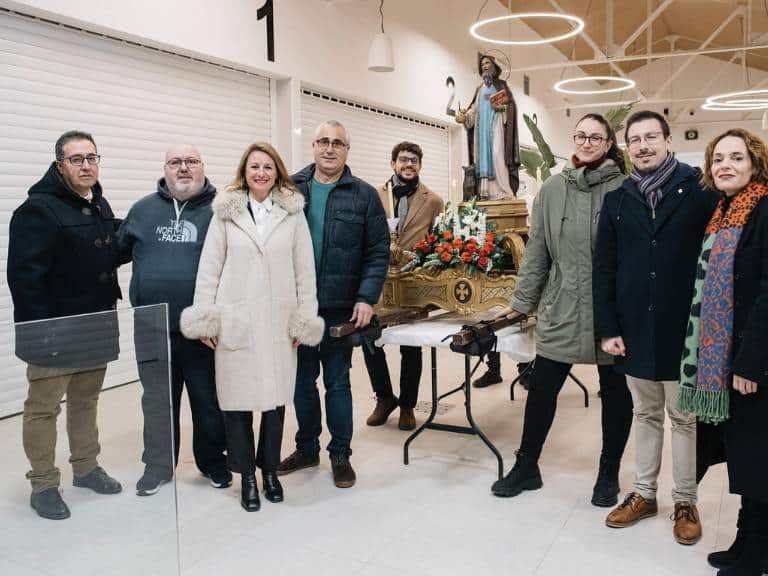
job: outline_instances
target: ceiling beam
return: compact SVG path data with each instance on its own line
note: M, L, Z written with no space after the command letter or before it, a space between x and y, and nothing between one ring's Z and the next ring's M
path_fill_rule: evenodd
M605 60L614 71L622 78L628 78L625 72L603 52L599 46L591 37L588 33L583 31L579 34L583 39L593 50L596 56ZM556 0L549 0L549 2L555 10L562 14L567 13ZM636 85L633 90L641 100L645 100L646 98Z
M740 57L741 53L734 53L732 57L726 62L722 63L715 74L711 76L707 82L698 92L700 95L705 94L704 98L708 97L707 93L712 85L719 80L725 71L729 69L734 62ZM671 121L675 123L684 111L682 107L675 117Z
M664 0L646 19L622 44L617 50L617 54L624 55L626 50L656 19L674 0ZM651 5L649 1L647 5Z
M571 60L514 68L509 71L512 73L560 69L571 67L578 67L589 65L609 64L613 62L625 62L632 61L647 60L649 56L645 54L615 57L609 59L607 58L598 58L579 60ZM768 49L768 43L733 47L711 48L654 53L649 58L654 59L686 57L696 55L706 55Z
M659 98L666 88L684 72L697 56L696 54L688 57L682 65L678 66L675 70L662 84L656 91L652 98L655 100ZM699 47L701 49L706 48L730 23L735 17L744 15L744 8L739 6L725 19L721 23Z

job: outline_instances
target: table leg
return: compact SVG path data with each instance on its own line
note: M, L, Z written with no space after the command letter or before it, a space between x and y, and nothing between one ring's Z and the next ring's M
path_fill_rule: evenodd
M464 384L465 400L465 406L466 416L473 432L478 435L495 456L498 462L498 478L502 479L504 475L503 458L500 452L495 446L487 437L477 425L472 414L471 401L471 376L472 374L470 356L465 354L465 380Z
M438 395L437 362L436 356L437 352L435 347L430 347L431 377L432 404L430 413L426 421L411 434L406 440L404 446L404 464L409 465L409 445L419 434L433 422L436 415L439 401Z

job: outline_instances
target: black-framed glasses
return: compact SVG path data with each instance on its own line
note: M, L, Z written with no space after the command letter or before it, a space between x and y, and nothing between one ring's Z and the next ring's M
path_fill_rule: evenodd
M177 171L183 163L190 169L196 168L202 164L201 160L197 158L173 158L165 162L167 166Z
M647 133L641 136L639 135L631 137L627 140L628 146L633 148L639 146L643 141L650 145L654 145L658 143L661 139L663 135L662 131Z
M573 135L573 140L575 144L580 146L584 144L588 139L591 145L598 145L608 139L600 134L592 134L588 135L579 132Z
M314 141L315 145L322 149L326 149L330 146L335 150L341 150L347 148L348 144L339 139L335 139L331 141L329 138L319 138Z
M418 157L398 156L397 158L397 162L401 164L410 164L416 166L420 164L420 161Z
M97 154L79 155L79 154L62 158L62 161L66 160L71 164L77 166L82 166L85 161L90 165L98 165L100 161L101 156Z

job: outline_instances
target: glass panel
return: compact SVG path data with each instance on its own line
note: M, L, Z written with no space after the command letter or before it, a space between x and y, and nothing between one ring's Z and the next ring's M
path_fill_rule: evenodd
M166 304L16 324L0 324L0 459L0 574L29 575L136 574L166 576L179 574L174 451L171 413L168 323Z

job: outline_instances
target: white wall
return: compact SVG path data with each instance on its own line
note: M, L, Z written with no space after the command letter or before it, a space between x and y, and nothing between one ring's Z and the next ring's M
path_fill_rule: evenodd
M255 72L294 80L287 88L306 85L344 96L452 124L452 119L444 113L449 94L444 81L449 74L455 78L458 98L466 105L479 81L476 69L476 51L482 46L469 36L468 28L477 16L482 0L388 0L385 4L385 29L395 42L396 72L376 73L367 71L368 47L379 27L378 1L275 0L276 63L266 60L265 22L255 19L260 0L184 0L104 0L0 0L0 6L26 13ZM522 95L522 73L508 80L518 103L521 143L533 144L521 115L537 113L539 125L557 154L570 154L570 126L562 111L548 111L560 101L550 88L558 72L532 77L532 98ZM287 113L278 109L286 104L295 106L299 99L287 97L282 83L276 99L278 126L274 126L273 136L290 157L298 136L293 130L300 127L300 110ZM506 50L513 67L543 59L549 61L565 59L555 48L547 46ZM483 12L483 18L504 13L501 4L490 0ZM456 154L452 166L453 180L460 180L460 158ZM522 25L507 27L514 32L531 33ZM295 122L288 127L282 123L287 120ZM452 133L463 138L461 129Z

